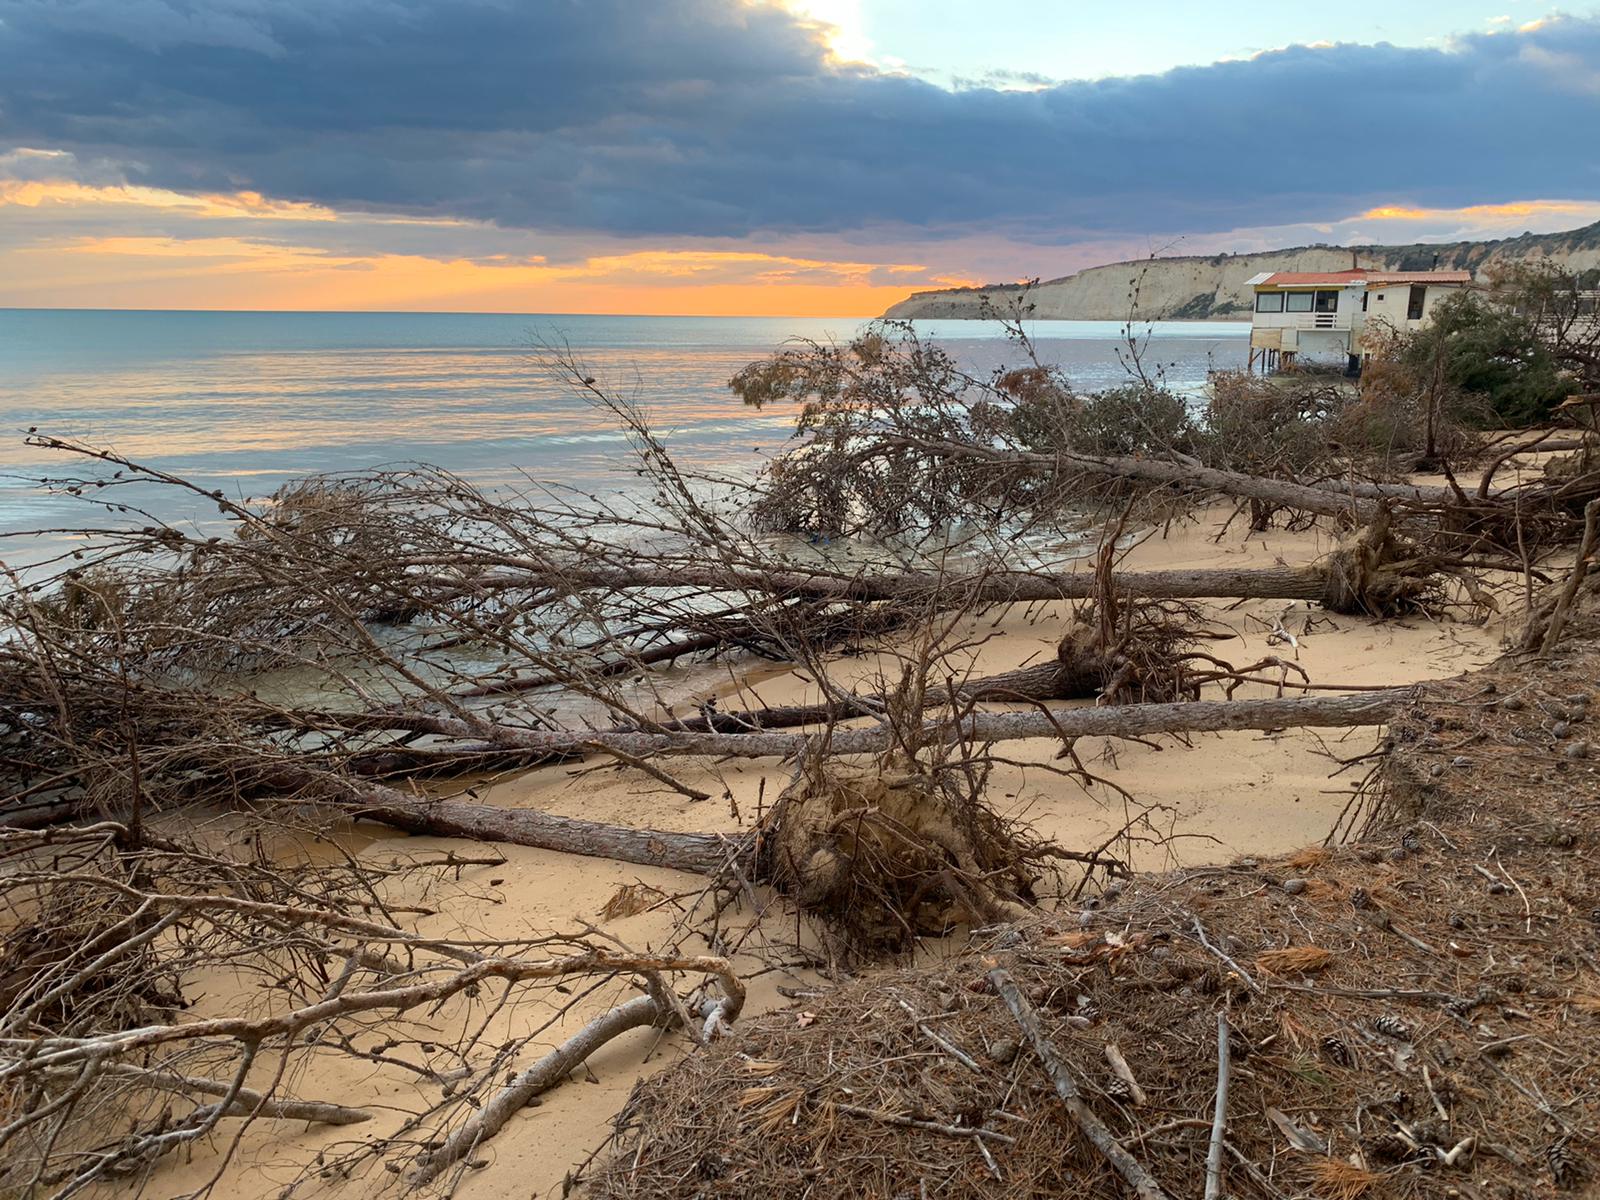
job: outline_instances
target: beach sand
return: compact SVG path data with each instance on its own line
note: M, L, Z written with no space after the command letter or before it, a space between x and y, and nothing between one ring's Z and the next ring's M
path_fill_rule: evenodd
M1047 769L1058 746L1044 741L1008 743L1004 753L1017 764L996 766L988 784L991 802L1072 849L1100 845L1140 807L1166 840L1134 847L1133 866L1148 869L1287 852L1325 839L1367 767L1341 768L1337 758L1355 758L1375 748L1376 729L1196 734L1187 746L1170 737L1153 746L1082 738L1077 748L1085 763L1133 795L1134 802L1086 792ZM1273 653L1297 658L1314 682L1381 686L1451 676L1495 659L1505 630L1498 618L1482 626L1440 617L1378 622L1279 600L1200 605L1211 628L1233 635L1206 648L1239 664ZM680 873L506 845L503 865L465 867L427 898L442 911L420 922L427 933L467 929L479 936L532 936L594 922L638 950L660 950L678 935L689 953L706 949L699 935L674 934L678 906L604 922L598 912L621 885L642 882L670 894L693 895L705 881ZM684 1039L642 1029L610 1045L570 1082L527 1110L479 1153L479 1165L465 1171L457 1195L489 1199L560 1195L563 1179L600 1144L636 1080L683 1053ZM789 768L772 760L708 761L678 759L669 764L673 775L719 798L695 802L633 771L593 762L540 769L479 789L486 802L669 830L739 830L783 788ZM218 1193L243 1199L273 1196L323 1150L389 1133L404 1113L438 1099L438 1090L393 1067L327 1055L293 1081L298 1095L386 1109L377 1121L340 1130L261 1121L247 1133ZM1225 510L1214 510L1138 544L1124 564L1131 569L1303 564L1332 547L1328 534L1272 532L1244 538L1240 524L1214 543ZM665 667L652 677L660 692L683 702L717 693L725 707L815 699L816 685L795 671L765 665L742 676L726 665ZM1042 661L1053 654L1067 606L1053 603L985 613L973 625L987 637L973 654L978 675ZM467 842L405 837L364 827L347 845L362 861L380 865L400 854L485 851ZM745 908L723 923L737 930L756 922L750 945L781 950L796 939L795 916L782 899L763 894L764 920ZM614 982L588 998L526 1049L513 1065L523 1065L629 991ZM201 1184L215 1170L223 1140L159 1171L152 1185L162 1195ZM748 1013L787 1003L776 989L814 981L802 967L763 973L752 981ZM492 1028L507 1037L525 1035L547 1021L551 1012L531 1004L499 1014ZM243 980L207 980L199 1011L230 1007L248 995ZM838 678L864 680L894 662L892 641L883 652L840 661ZM358 1181L329 1180L347 1194L368 1194L397 1181L379 1168ZM1298 651L1266 641L1280 623L1299 638ZM467 1017L449 1009L435 1019L444 1026ZM1239 694L1269 695L1271 688L1252 685ZM746 954L739 965L757 971L757 957Z

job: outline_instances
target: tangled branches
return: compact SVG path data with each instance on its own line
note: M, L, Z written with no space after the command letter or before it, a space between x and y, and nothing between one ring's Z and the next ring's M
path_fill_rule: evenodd
M743 989L723 956L637 955L590 929L517 942L436 929L436 903L414 903L417 872L239 858L205 838L174 836L193 817L273 825L377 819L404 830L544 847L698 872L741 898L770 883L819 920L831 959L902 950L958 924L1021 919L1051 866L1118 874L1117 850L1053 847L985 802L999 742L1047 738L1060 755L1028 767L1112 791L1075 754L1075 737L1378 722L1402 700L1391 692L1286 700L1281 685L1298 668L1272 657L1243 668L1200 649L1205 628L1185 597L1280 595L1387 613L1427 601L1444 513L1468 513L1461 490L1343 478L1307 484L1285 458L1239 470L1206 466L1182 405L1156 390L1082 399L1038 363L981 382L913 339L781 359L743 378L751 400L812 397L800 420L807 443L752 487L682 473L638 409L596 392L631 435L649 500L607 502L546 487L495 497L430 468L340 475L297 483L260 504L237 502L103 451L40 438L100 471L55 482L113 508L137 486L179 488L220 511L220 526L115 525L79 540L59 571L18 578L0 601L0 842L12 868L0 880L11 921L0 966L0 1046L9 1188L65 1193L147 1172L169 1152L251 1120L377 1121L383 1114L321 1097L314 1068L325 1056L358 1055L417 1081L428 1101L378 1138L317 1164L334 1181L382 1159L414 1183L444 1179L534 1097L608 1039L645 1026L710 1037L738 1013ZM1091 565L1085 523L1070 506L1107 499L1190 498L1217 490L1339 521L1395 518L1350 558L1253 572L1120 572L1127 525L1112 525ZM735 833L682 833L497 806L448 789L485 771L594 757L699 803L718 793L671 758L768 758L793 774L778 803ZM1056 659L986 676L975 668L986 608L1056 600ZM658 668L738 654L782 661L805 673L804 703L723 711L709 673ZM564 980L631 980L638 993L591 1011L577 1034L529 1064L518 1056L538 1031L511 1011L565 1011ZM784 536L773 529L871 532L842 548ZM1279 700L1207 702L1246 683L1279 683ZM674 974L717 980L680 994ZM1476 508L1504 505L1485 483Z
M126 825L106 822L68 829L0 834L0 908L11 927L0 962L0 1080L9 1120L0 1131L1 1186L18 1194L70 1196L93 1182L142 1177L160 1158L237 1120L230 1147L254 1120L292 1120L343 1126L374 1120L375 1111L291 1095L292 1082L317 1061L344 1055L407 1073L440 1099L410 1125L436 1130L472 1126L477 1095L490 1095L508 1047L492 1037L507 1013L575 977L634 976L645 990L616 1032L640 1024L677 1025L689 1010L666 980L680 971L717 980L707 999L716 1024L734 1019L743 1001L743 987L725 960L707 957L642 956L586 937L560 935L504 941L426 935L399 922L435 911L406 902L407 886L437 867L459 868L470 860L453 856L379 871L350 864L334 868L253 861L150 835L138 841ZM435 1174L459 1156L433 1154L428 1163ZM385 1041L377 1051L358 1046L381 1028ZM397 1134L379 1144L387 1153L406 1140ZM565 1071L544 1078L544 1088L559 1082Z
M1125 388L1088 396L1075 394L1056 370L1037 364L974 378L908 328L886 323L846 347L802 345L747 368L731 381L734 391L756 406L787 399L802 402L797 445L769 469L758 510L770 527L824 534L869 532L882 536L960 536L968 526L1022 533L1080 519L1084 507L1137 498L1142 515L1182 512L1219 493L1249 506L1253 528L1262 528L1282 511L1300 525L1324 517L1345 525L1369 522L1385 504L1410 536L1441 561L1520 567L1532 555L1574 537L1584 502L1600 491L1600 474L1586 468L1580 481L1525 481L1495 489L1495 475L1518 450L1498 452L1471 493L1450 478L1446 486L1400 482L1395 475L1414 461L1411 444L1383 431L1377 403L1335 386L1218 375L1202 409L1141 375ZM1429 417L1427 452L1445 473L1466 442Z

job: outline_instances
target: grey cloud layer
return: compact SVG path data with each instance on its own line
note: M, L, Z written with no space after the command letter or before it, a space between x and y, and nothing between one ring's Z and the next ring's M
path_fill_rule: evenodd
M1524 33L1462 38L1449 51L1357 46L1287 50L1253 59L1136 78L1069 83L1036 92L946 91L916 79L830 65L812 29L779 11L706 0L0 0L0 150L30 145L137 163L138 181L183 190L246 189L329 205L493 220L509 226L628 235L740 235L762 231L847 231L893 221L936 231L979 227L1044 240L1118 231L1204 229L1334 218L1381 199L1445 206L1531 196L1600 196L1600 20L1565 18Z

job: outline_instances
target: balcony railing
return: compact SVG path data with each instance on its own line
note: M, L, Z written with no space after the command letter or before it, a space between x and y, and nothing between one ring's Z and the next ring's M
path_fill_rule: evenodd
M1335 313L1276 313L1255 315L1257 328L1273 328L1318 331L1349 331L1352 327L1351 314Z
M1304 330L1325 330L1334 331L1351 329L1351 322L1347 315L1334 312L1327 313L1286 314L1296 322L1293 327Z

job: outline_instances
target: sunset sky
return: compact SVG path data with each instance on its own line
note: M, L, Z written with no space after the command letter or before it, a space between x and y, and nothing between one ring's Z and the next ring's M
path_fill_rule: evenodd
M0 306L872 315L916 288L1066 274L1085 265L1151 253L1210 253L1304 243L1439 240L1569 228L1600 220L1600 9L1502 0L1484 3L1349 0L1339 5L1076 0L997 6L951 0L117 0L0 0Z

